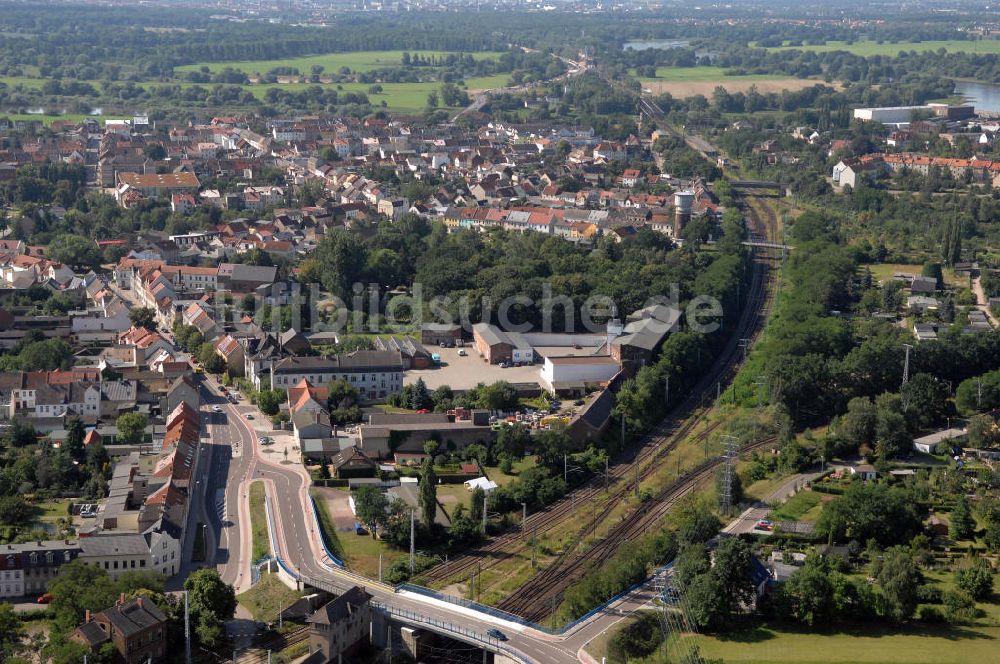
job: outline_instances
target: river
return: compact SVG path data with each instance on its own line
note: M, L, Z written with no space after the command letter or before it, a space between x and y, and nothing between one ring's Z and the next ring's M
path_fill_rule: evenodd
M955 95L964 97L974 106L977 111L1000 113L1000 85L973 81L955 81Z
M689 46L690 42L686 40L681 40L670 39L666 40L636 41L626 42L623 46L623 50L671 49L676 48L685 48Z

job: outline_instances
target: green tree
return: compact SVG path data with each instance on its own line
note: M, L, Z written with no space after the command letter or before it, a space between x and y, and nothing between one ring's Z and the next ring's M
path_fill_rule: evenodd
M715 550L712 572L716 577L721 585L726 602L727 613L733 615L741 611L742 607L751 604L755 592L752 580L752 561L753 555L747 542L738 538L723 538Z
M208 648L219 647L225 638L224 623L233 618L237 604L234 588L223 582L217 570L213 569L199 569L190 575L184 582L184 588L188 591L190 612L196 635L202 645Z
M146 415L132 412L133 413L125 413L119 416L116 421L116 425L119 439L126 444L137 445L142 443L144 435L148 422Z
M807 560L805 565L794 572L784 585L784 594L790 601L792 615L798 620L810 626L817 624L824 624L832 617L834 610L834 590L831 580L831 571L826 563L817 557L812 557Z
M285 392L280 389L273 389L269 390L263 390L257 394L257 400L256 402L262 413L269 416L274 416L279 412L281 404L285 402L287 398Z
M697 577L710 571L711 563L707 547L700 543L690 543L682 546L677 556L673 569L674 579L681 590L686 590Z
M155 312L152 308L146 307L133 308L129 312L129 320L134 327L155 330L156 326Z
M355 512L361 521L367 527L373 538L377 536L378 528L386 521L389 504L387 498L382 490L377 487L363 486L354 491Z
M32 512L31 507L22 495L16 494L14 495L0 496L0 525L11 526L26 523L31 516Z
M863 543L873 539L885 546L908 541L921 530L921 520L912 498L906 490L870 482L858 482L852 484L843 495L825 505L817 523L817 531L836 541L856 540Z
M438 479L433 467L433 460L429 458L424 461L420 479L419 492L419 501L423 524L429 530L433 529L438 505L436 496Z
M958 570L955 575L957 587L966 592L975 600L983 600L989 597L993 591L994 581L994 573L988 558L977 557L970 565Z
M876 429L877 445L876 449L880 458L888 459L898 455L907 449L910 441L907 431L907 421L901 398L897 394L883 393L876 398L877 420Z
M837 432L855 449L864 443L874 447L877 422L877 410L875 404L867 397L855 397L848 402L848 408L846 414L840 419Z
M207 372L215 374L219 374L226 370L227 366L225 361L215 350L213 343L206 342L201 345L198 350L198 358Z
M84 444L85 432L82 420L78 417L72 417L69 421L67 427L66 445L70 455L78 463L83 463L86 458Z
M24 626L19 615L15 613L12 604L0 603L0 661L6 661L11 660L23 650L22 639L26 633Z
M697 629L710 633L719 630L724 624L728 604L723 587L718 578L712 574L703 574L696 577L687 588L686 595L688 617Z
M477 405L481 408L492 410L497 410L510 411L517 407L518 403L517 391L515 387L506 381L498 381L485 386L481 385L477 387Z
M65 234L56 236L49 244L47 250L47 255L56 260L79 270L99 267L101 260L101 254L95 242L79 235Z
M428 408L432 405L429 392L422 378L419 378L414 384L412 390L410 408L414 410L418 410Z
M949 533L952 539L957 540L969 539L974 535L976 524L966 497L963 492L956 501L955 506L950 515L949 520Z
M1000 429L992 416L987 414L977 414L969 419L967 427L969 445L975 448L986 448L995 447L1000 444Z
M486 494L481 487L477 486L472 490L470 498L470 516L473 522L477 524L477 528L482 523Z
M914 561L911 550L904 546L894 546L885 551L882 559L877 566L875 576L882 591L886 616L900 623L910 618L916 608L918 600L917 590L921 581L921 575Z
M51 339L27 344L18 354L18 360L19 368L24 371L49 371L70 366L73 355L72 349L63 339Z
M950 396L947 386L932 375L925 373L918 373L911 377L901 391L901 397L908 419L919 427L925 427L943 420Z
M60 630L69 631L82 622L87 609L95 611L112 606L120 590L106 572L96 566L87 564L77 559L61 566L56 576L49 584L49 591L53 597L50 606L54 622Z

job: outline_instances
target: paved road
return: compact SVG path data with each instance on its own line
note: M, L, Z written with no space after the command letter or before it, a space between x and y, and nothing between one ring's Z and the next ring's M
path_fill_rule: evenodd
M332 565L322 546L308 492L312 481L299 459L263 451L256 441L271 425L260 415L248 421L245 407L237 408L227 404L223 408L226 420L212 424L213 450L209 487L217 486L218 477L226 477L226 515L237 511L240 528L227 521L223 522L217 565L227 582L235 582L240 591L249 585L249 559L250 539L247 490L250 481L264 480L273 514L279 557L298 575L344 590L354 585L364 586L377 602L433 620L482 634L494 627L501 629L509 638L506 644L531 662L560 664L580 661L593 664L593 659L583 650L587 643L608 630L632 613L654 601L654 590L648 586L641 587L563 635L555 636L442 600L410 592L397 592L393 587L355 575ZM239 442L241 456L228 459L222 452L230 442ZM209 515L213 534L219 529Z
M800 473L792 476L784 482L761 501L755 503L724 528L722 532L735 535L753 531L757 522L768 517L772 510L771 505L779 504L787 500L808 483L819 477L824 473L817 471L808 473Z

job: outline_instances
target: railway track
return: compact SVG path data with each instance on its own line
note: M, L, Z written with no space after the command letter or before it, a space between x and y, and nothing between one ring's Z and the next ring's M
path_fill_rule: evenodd
M724 462L723 458L714 458L706 461L660 491L656 497L643 504L643 509L634 510L612 529L607 537L571 560L564 559L555 563L534 577L497 606L498 608L537 622L550 615L561 600L565 590L575 583L594 566L598 566L610 558L626 543L640 538L653 528L686 496L698 489L702 484L711 479ZM775 442L773 436L750 444L741 449L741 454L765 447Z
M607 501L609 505L617 504L631 492L638 464L640 482L657 470L656 461L672 451L679 443L687 438L704 419L702 406L713 401L720 385L735 375L741 360L740 340L746 338L753 342L762 329L772 292L767 265L757 260L748 306L744 308L739 325L741 333L732 335L720 356L683 402L646 436L637 452L610 467L607 479L598 476L546 509L529 516L522 527L494 538L476 548L424 572L422 576L423 583L432 584L461 580L473 573L488 569L512 557L527 554L530 548L529 534L549 530L577 512L585 510L592 500L605 493L605 484L611 493ZM756 233L773 238L776 234L776 218L771 214L762 215L750 204L750 224ZM575 535L574 542L582 541L588 534L594 533L604 515L591 514L583 517L583 524ZM722 424L718 421L709 423L701 435L708 436ZM569 551L565 548L558 561Z
M552 612L560 601L565 590L585 574L592 566L600 564L609 558L626 542L640 537L657 524L681 498L695 490L721 466L723 459L717 458L706 461L662 490L651 504L645 503L641 509L635 509L610 531L604 540L576 555L569 555L573 547L567 549L546 569L529 580L499 604L499 608L535 621L541 620ZM753 283L748 306L744 308L735 340L748 339L750 344L755 343L763 331L766 316L776 292L777 281L762 252L758 250L755 254ZM749 217L754 229L773 239L777 229L776 215L768 208L764 212L751 201ZM741 363L739 357L734 358L727 353L729 364L725 375L727 379L735 374ZM743 448L740 453L750 451L773 443L773 438L765 438Z

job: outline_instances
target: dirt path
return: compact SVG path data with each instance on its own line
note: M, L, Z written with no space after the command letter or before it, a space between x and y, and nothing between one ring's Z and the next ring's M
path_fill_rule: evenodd
M972 289L977 301L977 308L985 314L994 328L1000 327L1000 322L993 314L989 306L989 301L982 287L980 276L975 276L972 281Z

